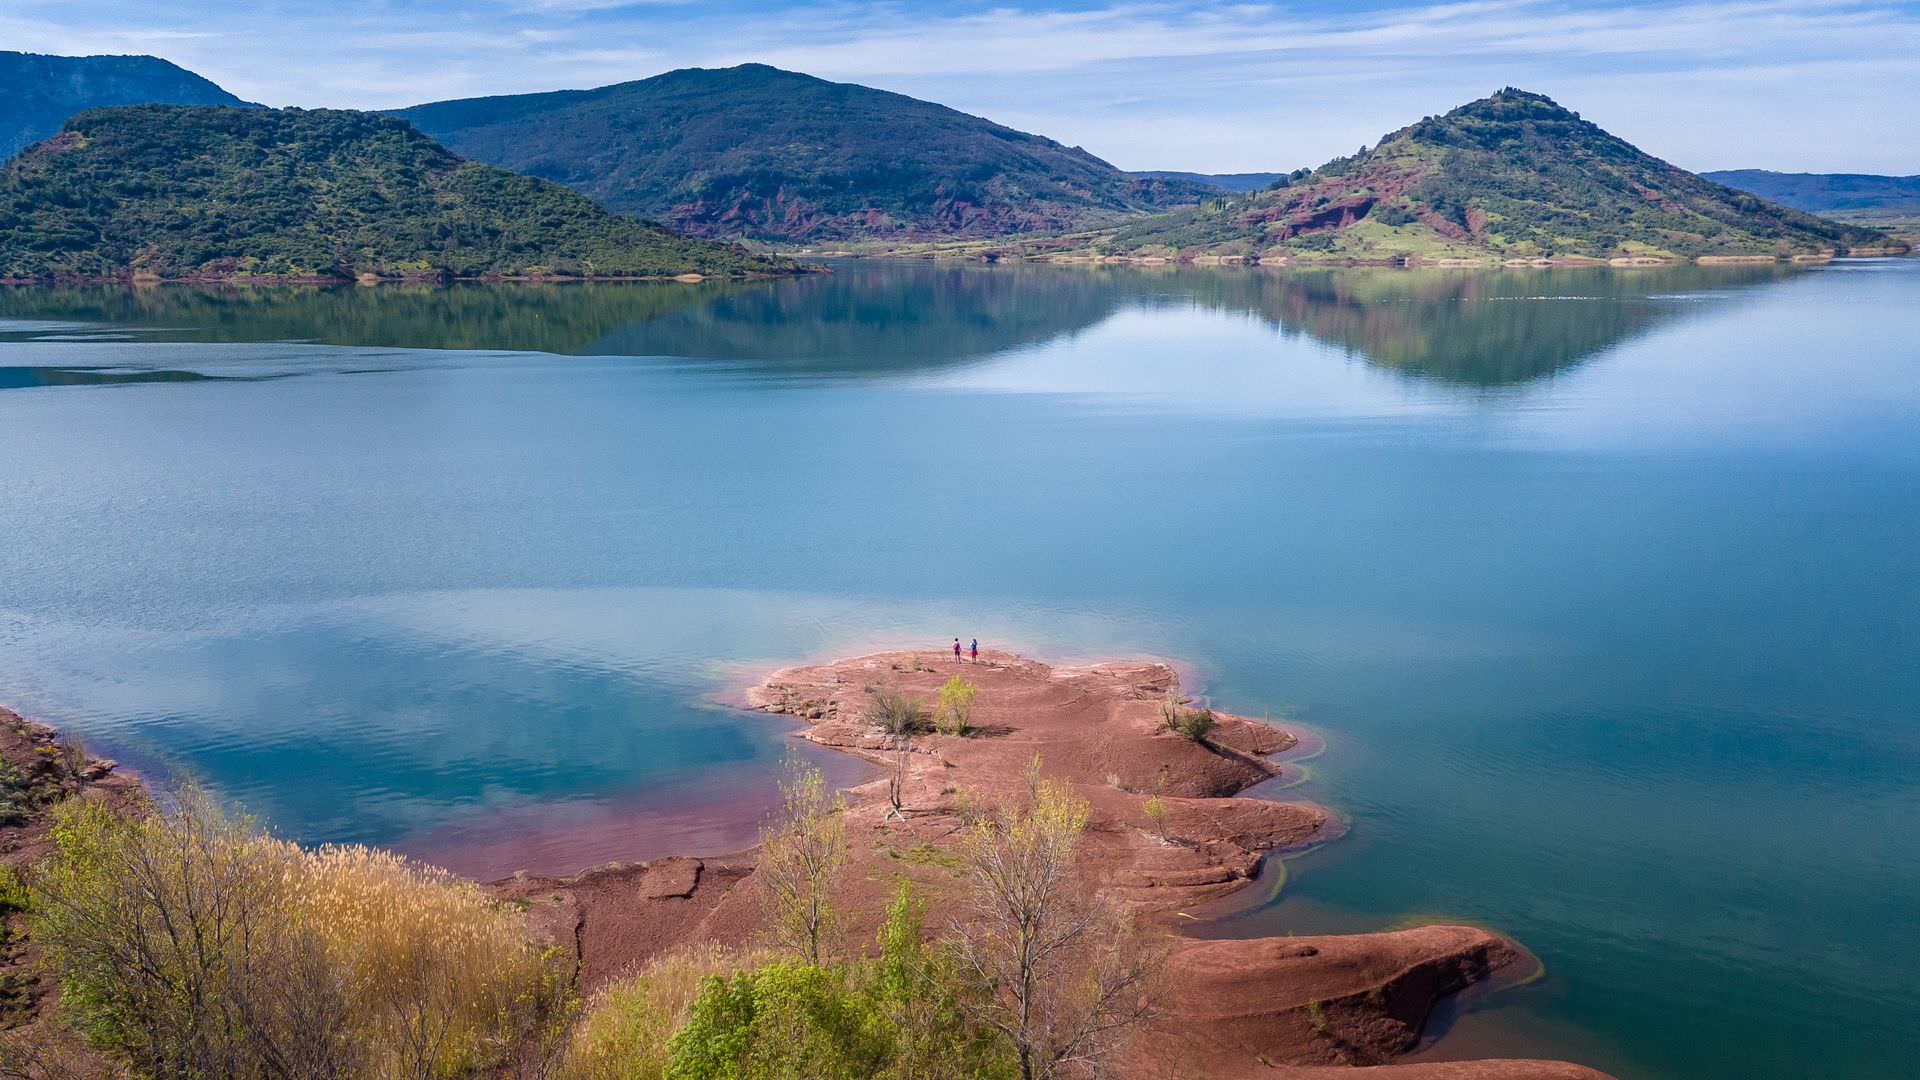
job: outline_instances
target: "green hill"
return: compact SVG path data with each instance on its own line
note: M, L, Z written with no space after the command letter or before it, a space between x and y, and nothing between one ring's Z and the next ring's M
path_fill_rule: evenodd
M107 278L144 274L164 278L351 278L359 275L457 277L559 274L585 276L735 275L791 269L791 264L671 233L655 225L609 213L567 187L460 159L393 117L350 111L141 105L91 110L70 120L60 134L23 152L0 172L0 279Z
M688 69L594 90L469 99L416 106L396 113L463 156L568 184L613 210L649 217L691 234L811 243L880 238L906 240L1053 231L1101 224L1218 194L1205 184L1133 176L1082 150L910 97L749 63L729 69Z
M71 57L0 51L0 128L0 161L10 157L26 146L55 134L67 119L92 107L145 103L236 105L248 104L210 81L157 57L140 55Z
M1739 192L1658 160L1540 95L1510 89L1392 133L1373 146L1268 190L1215 200L1120 228L1103 241L1113 251L1390 261L1400 259L1687 257L1816 253L1885 245L1884 233L1835 223Z

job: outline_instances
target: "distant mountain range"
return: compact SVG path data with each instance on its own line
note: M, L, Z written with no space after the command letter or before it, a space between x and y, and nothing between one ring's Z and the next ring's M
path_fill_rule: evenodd
M91 110L68 121L61 133L26 150L0 171L0 280L108 279L144 275L165 279L348 279L364 275L385 277L738 275L792 270L792 264L706 241L679 236L653 224L613 214L561 185L457 158L400 120L366 112L138 104Z
M1201 254L1361 261L1568 258L1600 259L1802 254L1880 248L1888 242L1880 232L1828 221L1739 192L1658 160L1539 94L1511 88L1389 134L1371 149L1334 161L1279 187L1222 199L1123 226L1098 241L1102 250L1187 257Z
M1842 217L1895 216L1920 217L1920 175L1896 176L1865 174L1786 173L1755 169L1745 169L1702 173L1706 178L1787 206L1818 214Z
M1173 171L1137 171L1132 175L1167 180L1177 180L1200 184L1226 191L1241 192L1253 191L1270 186L1287 175L1283 173L1257 172L1243 173L1208 173Z
M0 161L7 159L26 146L57 133L68 118L87 109L102 106L148 103L240 105L248 104L207 79L154 56L96 56L72 57L0 51Z
M916 98L758 65L680 71L592 90L466 99L417 106L394 113L438 142L344 112L287 110L250 127L226 114L254 109L211 82L155 57L55 57L0 52L0 135L19 141L52 134L72 111L110 101L217 102L229 109L93 113L10 166L0 184L0 275L103 274L334 276L357 274L754 273L769 268L736 249L680 242L636 217L697 237L747 239L784 247L951 245L959 253L1047 252L1368 262L1785 255L1897 249L1885 232L1862 227L1920 216L1920 178L1739 171L1699 177L1650 156L1542 96L1511 89L1391 133L1370 150L1294 173L1124 172L1087 152ZM283 139L292 125L375 156L327 160ZM185 157L162 161L155 151L211 155L210 175L195 179ZM363 200L301 203L290 192L331 193L341 189ZM580 191L623 219L535 179ZM85 136L96 125L113 140L97 148ZM466 168L455 154L501 168ZM280 189L257 182L272 168Z
M875 238L902 241L1060 231L1113 223L1219 193L1213 184L1129 174L1081 149L912 97L754 64L724 69L688 69L598 89L446 101L395 112L460 155L573 186L613 210L651 218L694 235L744 237L806 245Z

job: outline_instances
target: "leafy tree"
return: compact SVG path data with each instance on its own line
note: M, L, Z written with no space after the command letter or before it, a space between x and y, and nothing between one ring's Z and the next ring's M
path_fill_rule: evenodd
M999 1032L1012 1051L1022 1080L1096 1073L1148 1014L1153 958L1137 945L1125 914L1097 900L1094 888L1075 871L1088 805L1067 789L1040 776L1037 767L1030 771L1030 798L1025 809L1004 808L972 825L967 844L971 915L956 927L957 950L972 976L992 990L978 1005L979 1018Z
M951 948L925 943L925 907L914 897L910 883L902 881L877 936L881 952L873 967L872 992L894 1036L894 1060L885 1075L896 1080L941 1080L948 1077L1009 1078L1015 1074L1015 1063L995 1031L978 1020L990 989L972 980L962 960Z
M350 846L310 852L264 835L249 818L227 812L191 788L168 810L121 815L98 802L71 800L56 811L53 854L34 867L30 882L30 932L61 982L62 1012L89 1040L144 1077L312 1080L341 1076L538 1075L550 1064L572 1012L571 961L532 939L519 917L488 902L475 887L384 853Z
M776 960L729 978L710 978L692 1004L686 1024L670 1039L667 1077L677 1080L862 1080L879 1075L890 1059L891 1041L881 1016L869 1007L852 984L849 970Z
M815 966L823 960L823 943L830 937L839 919L831 895L847 857L847 842L843 817L844 801L828 787L820 769L789 759L781 781L782 806L779 826L763 831L760 858L755 871L770 918L772 934L779 943Z

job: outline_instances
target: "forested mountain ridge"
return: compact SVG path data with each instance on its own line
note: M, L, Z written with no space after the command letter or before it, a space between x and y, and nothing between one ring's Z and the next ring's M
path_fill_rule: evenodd
M742 275L792 270L791 263L668 232L656 225L610 213L561 185L462 160L395 118L354 111L139 105L90 110L68 121L61 133L24 151L0 172L0 279L33 280L150 276L165 279L342 279L368 275L387 277Z
M1671 258L1813 254L1882 247L1889 239L1878 231L1830 222L1729 188L1660 161L1539 94L1509 89L1389 134L1376 145L1260 192L1214 200L1121 227L1101 241L1108 250L1183 255L1208 254L1390 261L1402 259Z
M113 56L63 56L0 51L0 128L0 162L26 146L57 133L67 119L87 109L104 106L145 103L240 105L248 104L207 79L160 58L143 55Z
M1107 224L1219 193L1211 184L1131 175L1080 149L908 96L754 64L722 69L686 69L592 90L467 99L415 106L395 112L461 155L570 185L613 210L652 218L687 233L799 243L977 237L1062 230Z
M1261 172L1239 173L1207 173L1167 170L1136 170L1133 175L1158 179L1189 181L1226 191L1243 192L1258 190L1270 186L1285 177L1286 173Z
M1787 206L1817 214L1860 211L1891 210L1920 215L1920 175L1903 176L1838 173L1788 173L1757 169L1744 169L1702 173L1706 178Z

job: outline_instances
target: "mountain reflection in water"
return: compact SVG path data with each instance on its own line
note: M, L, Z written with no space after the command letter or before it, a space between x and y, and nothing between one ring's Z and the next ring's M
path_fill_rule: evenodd
M1497 388L1547 376L1717 300L1796 273L1788 266L1485 270L986 266L892 262L846 262L825 274L766 282L505 284L435 286L214 288L193 286L11 288L0 293L0 340L84 340L88 326L113 326L113 338L168 341L294 342L418 349L473 349L612 356L664 356L717 361L769 377L901 377L952 367L1080 333L1128 309L1184 307L1250 315L1286 335L1304 334L1386 369L1460 385ZM0 382L0 388L89 380L83 370L34 369L42 373ZM93 381L121 381L123 375L100 373Z

